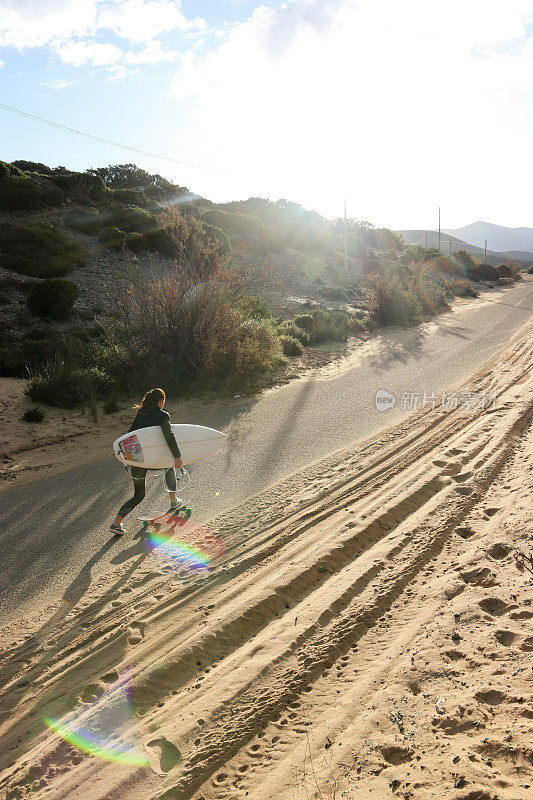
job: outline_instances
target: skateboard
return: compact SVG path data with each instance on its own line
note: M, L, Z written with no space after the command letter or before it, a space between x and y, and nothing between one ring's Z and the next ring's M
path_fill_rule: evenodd
M176 525L183 525L186 520L192 515L192 510L184 503L173 509L168 509L164 511L160 511L138 518L142 525L143 530L151 528L155 531L171 529Z

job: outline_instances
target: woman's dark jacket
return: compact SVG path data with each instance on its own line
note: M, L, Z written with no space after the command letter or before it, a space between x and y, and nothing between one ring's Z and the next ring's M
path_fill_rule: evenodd
M129 432L142 428L153 426L161 426L164 436L174 458L180 458L181 454L171 426L169 413L157 407L138 411L136 416L129 430Z

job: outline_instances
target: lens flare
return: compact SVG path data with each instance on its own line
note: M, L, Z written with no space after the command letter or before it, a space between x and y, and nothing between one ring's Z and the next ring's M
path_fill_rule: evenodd
M155 548L160 548L163 553L171 557L179 559L191 567L195 567L204 568L209 566L210 560L209 555L183 541L164 534L152 534L149 538L151 545Z
M45 716L44 720L47 726L67 742L83 752L114 763L137 767L147 767L150 763L146 756L133 744L129 746L119 743L112 743L108 741L103 741L96 735L81 727L74 729L72 725Z
M149 760L136 743L131 732L133 714L132 709L131 675L128 669L122 676L101 693L96 700L79 708L59 719L48 716L44 717L44 723L62 739L87 754L115 763L133 767L149 767Z
M175 568L187 570L209 570L213 560L223 555L226 549L222 540L212 531L180 517L174 519L170 525L166 524L163 530L159 530L150 534L146 541L147 546L155 556L165 561L170 561Z

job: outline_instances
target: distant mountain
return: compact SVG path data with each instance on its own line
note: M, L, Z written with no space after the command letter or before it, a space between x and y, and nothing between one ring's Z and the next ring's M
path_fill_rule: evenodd
M458 250L464 250L474 256L480 261L484 261L484 247L478 247L454 236L447 232L441 231L440 248L442 253L448 255ZM416 230L396 230L395 232L402 236L406 245L417 244L426 247L438 248L439 242L438 231L420 229ZM521 251L495 251L487 249L487 263L494 267L510 258L521 262L525 266L529 266L533 261L533 252Z
M528 253L533 253L533 228L524 227L512 228L496 225L482 221L478 221L458 229L443 229L444 233L454 236L472 245L482 248L487 238L487 247L496 252L509 251L524 251Z

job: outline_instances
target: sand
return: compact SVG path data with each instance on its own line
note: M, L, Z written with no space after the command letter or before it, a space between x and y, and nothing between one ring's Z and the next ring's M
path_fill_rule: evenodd
M506 351L490 360L464 383L465 390L498 392L495 409L423 410L395 427L306 468L201 529L190 522L172 534L211 555L210 569L187 569L182 562L146 548L144 533L134 537L127 559L110 578L94 583L81 600L66 596L52 608L39 610L39 625L28 620L4 631L0 670L0 797L102 800L299 799L446 798L468 800L524 800L533 796L531 667L533 603L533 441L531 421L533 413L533 323L515 335ZM44 717L61 721L63 733L83 730L103 746L107 759L84 752L45 725Z

